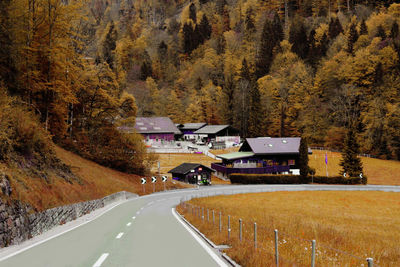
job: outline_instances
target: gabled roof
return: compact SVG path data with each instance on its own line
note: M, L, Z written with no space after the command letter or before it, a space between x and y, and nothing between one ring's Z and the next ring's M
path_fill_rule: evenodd
M233 160L238 159L251 157L255 155L253 152L233 152L235 153L231 153L218 155L215 157L227 160Z
M145 134L156 133L165 133L182 134L179 130L175 125L170 118L166 117L137 117L136 120L135 127L134 125L135 130L139 133Z
M181 127L181 130L197 130L207 125L207 123L187 123L183 124L183 127Z
M207 125L194 132L194 134L216 134L221 131L226 129L227 128L231 126L229 125Z
M192 170L197 169L195 168L201 167L205 169L207 169L212 172L214 172L216 171L208 167L201 164L195 163L182 163L182 164L167 172L170 173L184 174L184 175L188 173Z
M256 154L268 155L269 154L298 154L299 152L300 142L301 138L299 137L275 138L265 137L261 137L257 138L247 138L242 146L239 151L243 152L247 151L248 152L252 152Z

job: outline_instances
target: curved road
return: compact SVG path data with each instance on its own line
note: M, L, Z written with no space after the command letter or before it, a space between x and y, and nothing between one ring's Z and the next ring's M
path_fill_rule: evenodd
M400 186L340 186L318 185L242 185L240 186L215 186L158 193L129 200L119 205L114 207L97 218L65 233L33 246L7 255L0 250L0 266L14 267L27 266L53 267L60 266L174 266L226 266L225 262L216 251L209 247L178 220L172 209L182 200L186 200L191 198L225 194L233 194L255 192L290 191L351 190L400 192Z

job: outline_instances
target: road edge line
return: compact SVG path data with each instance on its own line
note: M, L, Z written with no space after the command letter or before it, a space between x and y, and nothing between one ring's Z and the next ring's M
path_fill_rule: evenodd
M85 221L71 228L42 240L36 242L10 254L1 258L0 257L0 262L15 256L32 248L39 245L44 243L50 240L60 236L73 230L77 228L87 224L97 219L105 214L111 210L119 206L120 205L133 200L134 200L138 199L136 198L132 199L128 199L108 208L88 221ZM29 240L30 239L26 240L29 241Z
M208 244L203 240L186 224L183 221L178 215L175 208L172 208L171 211L174 216L177 220L179 222L183 225L183 226L193 237L205 250L219 266L224 266L228 267L228 265L218 256L216 252L212 250Z

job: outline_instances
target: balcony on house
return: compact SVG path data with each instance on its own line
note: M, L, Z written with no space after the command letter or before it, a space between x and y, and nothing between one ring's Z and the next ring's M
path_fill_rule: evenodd
M224 174L224 176L226 176L233 173L252 174L264 174L283 173L289 173L290 169L290 166L274 166L252 167L244 167L246 166L240 167L230 167L221 163L212 163L210 167L219 173Z

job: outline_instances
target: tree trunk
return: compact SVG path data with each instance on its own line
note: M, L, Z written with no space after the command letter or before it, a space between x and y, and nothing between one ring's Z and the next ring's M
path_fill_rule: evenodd
M287 31L289 24L289 19L288 2L289 1L285 0L285 28Z

